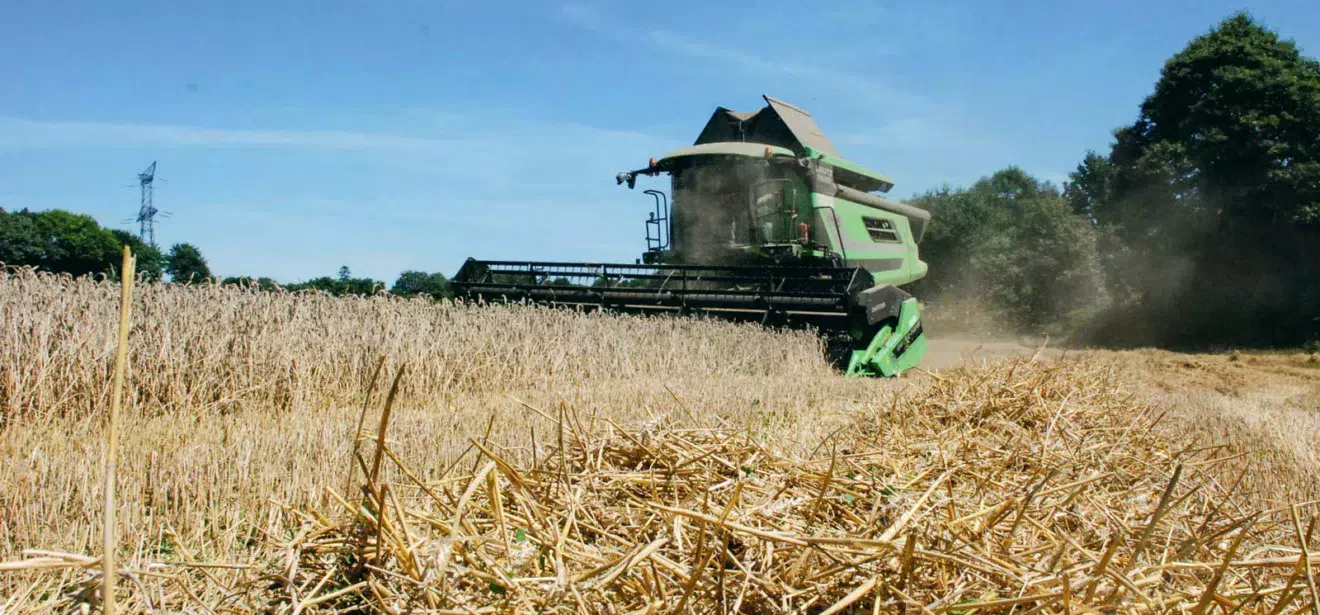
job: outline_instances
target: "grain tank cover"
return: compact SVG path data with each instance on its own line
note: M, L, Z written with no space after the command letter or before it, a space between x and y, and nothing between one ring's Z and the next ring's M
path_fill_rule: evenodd
M836 158L840 156L837 150L821 131L809 112L787 103L766 95L767 106L757 111L741 112L719 107L700 134L694 145L722 142L749 142L784 147L800 155L805 153L807 148Z
M743 154L743 149L754 155L762 155L759 149L743 147L749 144L767 145L785 149L797 157L810 156L833 169L833 180L839 184L866 192L888 192L893 186L892 179L844 159L822 132L809 112L765 94L766 107L754 112L742 112L718 107L699 135L694 145L667 154L662 160L707 154Z

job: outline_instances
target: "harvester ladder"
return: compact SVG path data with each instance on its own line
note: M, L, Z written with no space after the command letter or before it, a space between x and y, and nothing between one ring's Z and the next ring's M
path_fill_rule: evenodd
M655 201L655 208L646 222L646 239L648 251L655 252L666 250L670 247L669 205L667 197L663 192L654 189L644 191L644 194L651 195Z

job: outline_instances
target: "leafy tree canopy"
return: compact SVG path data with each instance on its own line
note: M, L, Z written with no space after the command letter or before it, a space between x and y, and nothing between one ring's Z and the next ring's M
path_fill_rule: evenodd
M122 248L127 244L138 258L138 272L151 278L159 278L162 265L160 252L125 231L104 229L90 216L59 210L33 212L26 209L10 212L0 209L0 262L13 266L31 266L44 270L77 276L95 274L115 276L122 263Z
M1153 93L1142 103L1137 121L1119 130L1107 159L1090 153L1074 174L1068 197L1075 208L1092 216L1099 223L1114 225L1128 238L1163 241L1171 229L1197 231L1226 219L1278 222L1300 225L1320 225L1320 63L1301 55L1294 43L1259 25L1247 13L1237 13L1168 60Z
M250 288L254 287L263 291L271 291L279 289L280 285L273 279L269 277L264 277L254 278L247 276L234 276L224 278L221 282L222 285L229 285L240 286Z
M198 248L188 243L180 243L173 245L166 259L165 269L170 275L172 281L186 283L201 283L207 281L212 277L208 264Z
M165 264L165 257L156 246L145 243L137 236L127 231L117 229L113 229L109 232L114 235L121 245L126 245L130 248L136 259L136 271L138 276L142 276L152 280L159 280L162 276Z
M1072 326L1106 303L1093 229L1085 218L1074 213L1058 189L1013 166L980 180L969 189L941 189L917 198L912 203L931 211L935 220L922 242L922 256L931 268L914 292L923 297L956 301L975 300L1005 325L1034 328L1057 329Z
M366 296L373 295L384 289L384 283L370 278L353 278L346 266L340 268L335 277L325 276L311 279L305 282L285 285L284 288L291 291L313 290L327 293L337 296L353 295Z
M1089 153L1073 173L1065 194L1073 210L1089 218L1097 228L1109 292L1130 311L1114 318L1114 329L1131 333L1137 323L1148 323L1149 335L1135 343L1202 343L1291 344L1320 333L1314 314L1320 311L1320 258L1320 63L1301 55L1294 43L1263 27L1246 13L1234 14L1168 60L1153 91L1143 102L1136 122L1117 131L1108 155Z
M389 291L393 294L407 297L420 296L429 296L436 299L452 297L449 279L442 273L429 273L421 271L411 270L402 272Z

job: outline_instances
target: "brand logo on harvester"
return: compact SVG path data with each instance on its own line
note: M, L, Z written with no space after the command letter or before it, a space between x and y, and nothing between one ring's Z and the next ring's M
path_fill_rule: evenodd
M919 320L914 327L909 332L894 350L894 354L895 358L900 357L923 332L923 325Z

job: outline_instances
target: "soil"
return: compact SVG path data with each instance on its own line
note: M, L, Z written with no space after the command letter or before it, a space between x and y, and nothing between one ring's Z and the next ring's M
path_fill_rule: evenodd
M937 370L1006 357L1017 356L1033 357L1039 353L1039 358L1056 358L1064 355L1064 351L1050 346L1048 339L1023 337L1019 338L997 338L966 336L932 336L927 341L927 351L922 363L923 368Z

